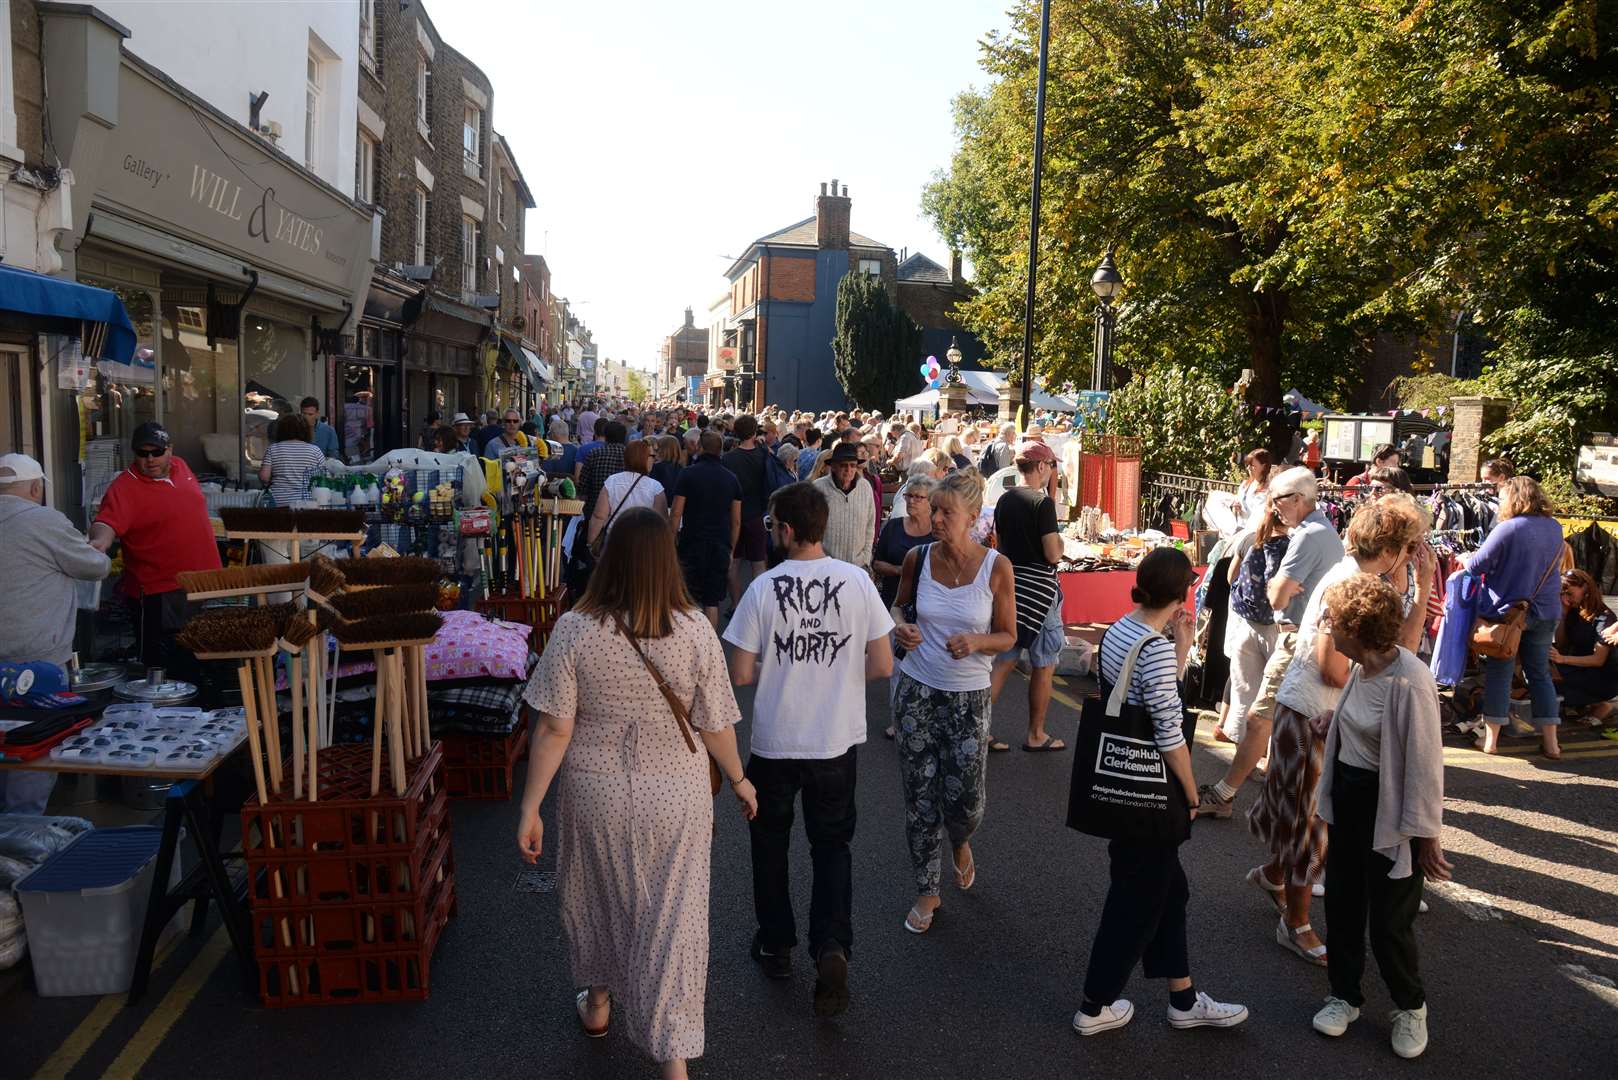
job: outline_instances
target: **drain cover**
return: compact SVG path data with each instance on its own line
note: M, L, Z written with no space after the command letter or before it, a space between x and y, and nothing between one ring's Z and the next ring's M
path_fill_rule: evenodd
M528 893L547 893L554 892L556 888L557 873L553 870L520 870L517 875L514 885L514 891Z

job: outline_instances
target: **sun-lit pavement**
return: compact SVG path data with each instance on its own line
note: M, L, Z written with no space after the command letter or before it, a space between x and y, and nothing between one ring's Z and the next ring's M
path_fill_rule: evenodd
M1308 1021L1325 992L1324 975L1274 945L1274 915L1241 876L1261 855L1241 820L1199 823L1183 854L1192 885L1191 934L1195 982L1219 998L1247 1003L1253 1018L1239 1030L1176 1032L1165 1024L1163 985L1136 980L1127 991L1139 1009L1126 1029L1082 1040L1068 1028L1106 881L1105 845L1061 826L1072 755L999 754L991 761L988 816L976 842L980 881L969 894L946 887L942 912L928 936L906 935L900 924L910 901L896 752L882 736L882 692L870 691L872 741L861 749L851 1011L838 1021L816 1021L810 1010L811 971L800 953L792 982L767 982L745 956L752 927L746 828L724 798L716 806L706 1058L693 1064L694 1077L908 1077L1249 1076L1284 1063L1292 1076L1377 1076L1395 1069L1425 1076L1610 1076L1618 1045L1618 914L1618 745L1569 730L1561 763L1518 752L1493 759L1455 745L1447 755L1446 839L1458 882L1432 888L1419 931L1431 1013L1431 1048L1420 1062L1402 1063L1387 1048L1389 1000L1371 968L1365 1017L1340 1041L1314 1035ZM147 1001L127 1011L118 999L37 999L25 985L4 994L0 1076L97 1077L627 1077L656 1075L620 1034L595 1043L578 1036L555 900L544 879L526 878L514 848L512 804L456 803L453 807L460 913L443 935L427 1004L264 1011L245 993L221 946L222 935L180 945L162 967ZM1015 679L997 711L996 732L1014 742L1027 714ZM1072 740L1078 686L1062 687L1051 729ZM1198 775L1212 777L1228 749L1198 741ZM807 918L807 847L796 844L800 918Z

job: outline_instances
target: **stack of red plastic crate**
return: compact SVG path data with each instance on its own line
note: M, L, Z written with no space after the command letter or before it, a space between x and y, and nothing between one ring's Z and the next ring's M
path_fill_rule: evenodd
M515 766L527 753L531 725L526 713L514 731L504 736L463 733L447 733L440 738L444 749L446 785L452 798L475 800L507 800L512 792Z
M263 1004L270 1007L427 999L431 960L443 927L457 908L443 748L436 743L428 753L411 764L406 792L396 797L386 783L376 797L370 796L371 748L365 745L335 747L319 752L320 798L316 803L273 794L267 806L252 800L242 810L243 847L249 867L252 927Z

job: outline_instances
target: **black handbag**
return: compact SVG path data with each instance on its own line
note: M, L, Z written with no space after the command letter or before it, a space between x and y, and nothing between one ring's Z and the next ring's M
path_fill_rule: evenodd
M1179 782L1168 769L1154 738L1154 722L1147 708L1126 702L1139 651L1153 638L1144 635L1127 654L1116 687L1101 681L1101 696L1085 700L1076 741L1066 820L1068 827L1093 836L1139 843L1177 845L1189 837L1191 824L1188 800ZM1186 710L1183 721L1186 743L1191 746L1195 733L1195 714Z

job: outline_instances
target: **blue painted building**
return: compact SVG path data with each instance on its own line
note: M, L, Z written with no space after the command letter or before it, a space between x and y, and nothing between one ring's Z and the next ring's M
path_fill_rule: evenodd
M731 293L730 314L722 343L738 348L737 377L723 395L755 410L769 404L816 411L846 407L849 403L835 377L833 358L837 285L851 271L879 276L895 294L898 286L897 259L892 248L850 230L850 201L846 187L822 184L813 216L754 240L726 273Z

